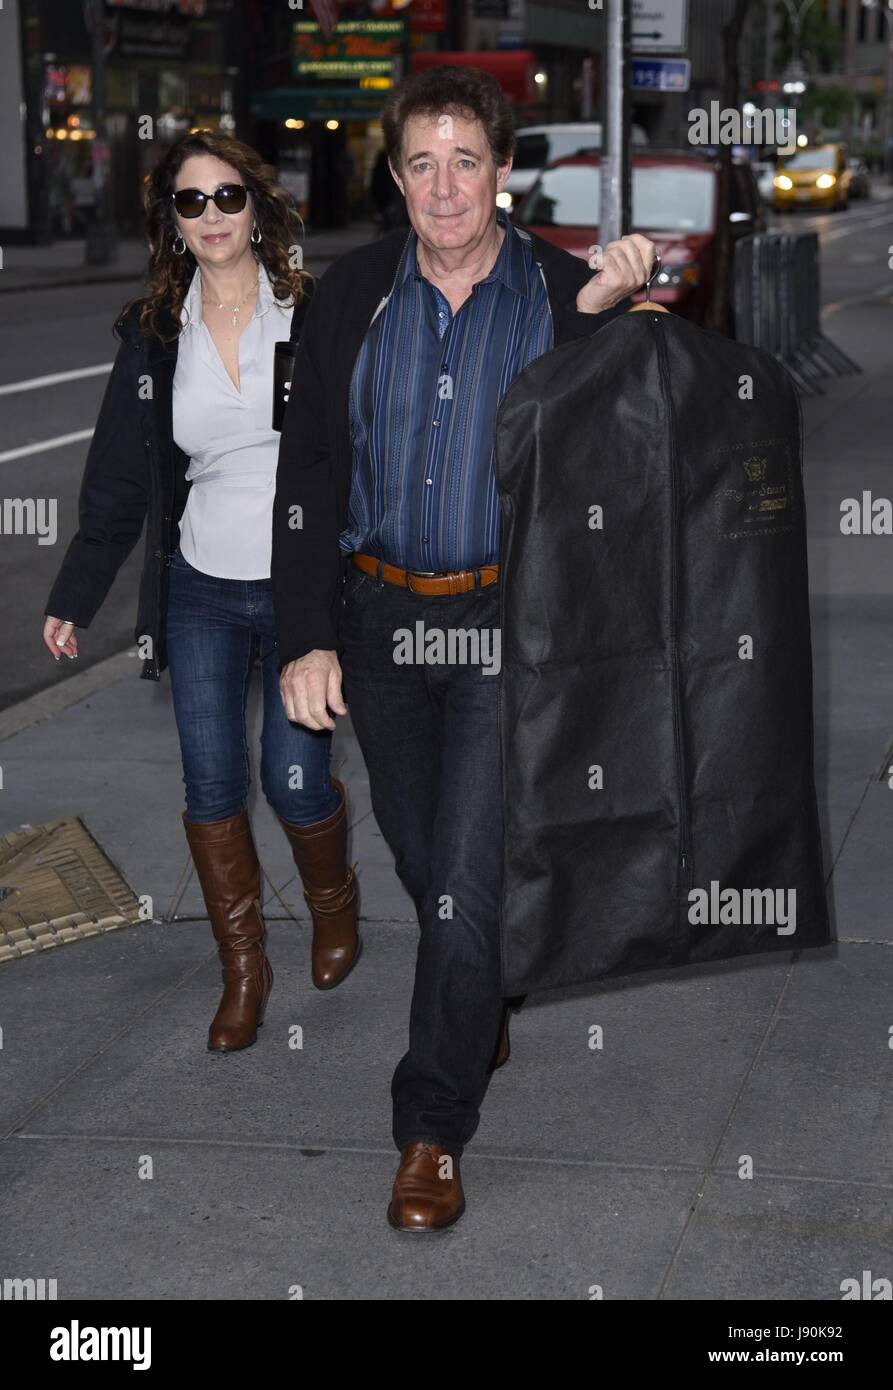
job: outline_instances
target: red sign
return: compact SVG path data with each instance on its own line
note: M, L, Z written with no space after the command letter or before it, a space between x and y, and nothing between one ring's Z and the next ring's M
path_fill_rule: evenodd
M513 101L520 104L528 104L535 98L536 88L532 82L534 67L534 53L528 50L496 50L488 51L458 52L454 51L420 52L412 53L410 69L414 72L436 66L457 64L482 69L496 78L506 95Z
M410 9L412 30L416 32L440 33L446 31L448 16L447 0L412 0Z

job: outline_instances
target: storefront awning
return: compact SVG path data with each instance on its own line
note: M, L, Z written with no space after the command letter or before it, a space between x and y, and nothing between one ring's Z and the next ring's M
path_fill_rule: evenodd
M291 118L309 121L342 120L366 120L379 119L388 90L375 89L367 90L352 86L321 86L317 88L303 87L284 87L258 92L251 101L252 113L260 119L283 121Z

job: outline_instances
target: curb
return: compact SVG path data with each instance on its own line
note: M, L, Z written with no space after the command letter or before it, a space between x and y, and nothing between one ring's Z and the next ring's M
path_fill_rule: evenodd
M135 270L127 273L121 272L108 275L97 275L75 276L60 279L33 281L12 285L0 285L0 294L22 292L36 290L53 290L59 288L75 287L81 285L127 283L142 280L145 270Z
M139 676L138 649L135 645L98 662L87 669L46 688L0 712L0 743L38 723L51 718L75 704L131 675Z
M127 273L121 272L105 275L72 276L60 279L46 280L32 280L17 284L0 284L0 295L36 291L44 291L90 285L105 284L142 283L145 276L145 267ZM327 267L337 256L320 255L307 258L307 266Z

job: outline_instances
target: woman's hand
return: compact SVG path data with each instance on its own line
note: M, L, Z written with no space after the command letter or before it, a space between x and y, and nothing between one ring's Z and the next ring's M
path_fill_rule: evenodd
M43 639L45 644L54 657L58 661L62 652L71 659L78 657L78 645L73 623L48 615L43 630Z

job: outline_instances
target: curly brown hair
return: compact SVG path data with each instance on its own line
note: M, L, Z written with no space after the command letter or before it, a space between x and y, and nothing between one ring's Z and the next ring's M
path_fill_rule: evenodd
M235 168L253 200L254 215L263 239L252 251L269 273L275 298L285 300L293 295L296 305L303 297L311 274L290 264L303 227L289 195L278 183L276 173L251 147L232 137L209 130L201 130L184 136L167 149L146 179L143 198L145 229L150 252L144 293L124 307L139 306L139 328L145 336L153 335L167 345L180 334L179 315L197 264L188 246L182 256L174 253L171 245L178 232L171 196L179 170L187 159L196 155L211 155Z
M413 74L400 82L389 94L383 109L382 122L387 154L394 168L399 171L404 128L409 118L416 115L434 116L445 112L478 120L483 127L495 164L502 165L513 155L515 144L513 113L509 102L496 79L484 71L466 66L438 65Z

